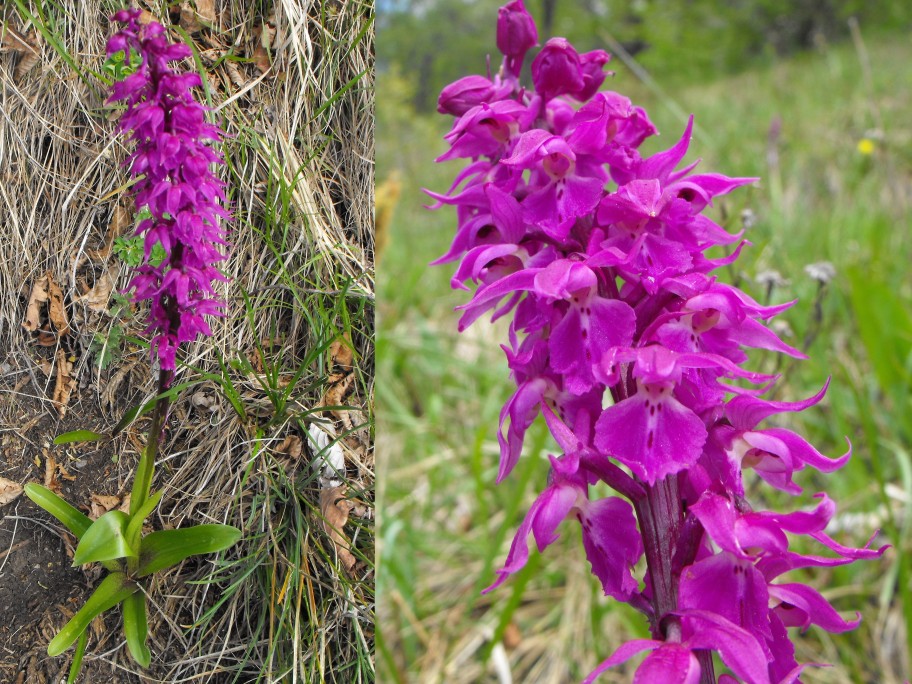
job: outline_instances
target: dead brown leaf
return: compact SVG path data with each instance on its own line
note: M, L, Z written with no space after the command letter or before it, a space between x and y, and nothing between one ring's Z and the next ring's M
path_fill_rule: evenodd
M111 221L108 226L104 247L98 250L87 250L87 254L93 259L98 260L103 260L109 257L113 244L114 240L121 235L130 224L132 215L128 209L122 205L118 204L115 208Z
M238 88L242 88L247 84L248 80L242 73L237 63L227 59L224 63L230 79L233 84Z
M35 281L32 287L29 297L26 311L26 315L22 325L25 329L33 332L39 329L40 323L42 305L47 302L49 298L47 284L50 276L49 272Z
M302 441L297 435L288 435L284 440L277 448L277 452L285 454L294 459L299 458L302 452Z
M0 27L2 34L0 41L0 51L9 51L18 55L18 60L13 77L17 83L40 61L40 52L37 35L33 32L23 34L8 26Z
M270 69L271 65L270 59L267 50L261 45L257 45L252 55L252 59L254 64L261 74L265 74Z
M123 382L127 377L138 361L134 361L123 365L109 380L102 393L102 398L107 405L113 408L117 402L118 396L118 391Z
M91 621L89 628L91 632L91 637L94 643L102 640L106 631L111 632L105 629L104 619L100 614Z
M344 405L344 398L354 380L355 376L352 372L343 377L340 381L330 386L323 398L322 404L326 406L340 406ZM343 424L347 430L353 429L353 424L349 410L345 409L333 409L332 412Z
M274 8L267 19L266 23L255 28L255 35L259 37L259 44L268 49L275 45L277 32L275 22L275 14Z
M62 478L68 481L73 481L77 478L67 471L63 464L58 464L58 472Z
M516 622L511 621L507 626L504 632L503 639L504 645L507 649L512 650L518 647L522 643L523 639L520 629Z
M203 26L198 19L195 10L191 7L189 2L183 2L180 7L180 26L189 33L193 34L202 30Z
M40 51L33 47L32 49L20 52L20 56L14 72L14 81L20 82L27 73L33 69L40 60Z
M216 18L214 4L214 0L196 0L192 2L188 0L184 0L180 6L180 23L183 28L190 33L194 33L198 32L207 25L213 24Z
M350 572L355 567L356 559L350 550L350 543L342 530L347 522L350 514L355 505L346 498L348 488L343 485L338 487L329 488L321 490L320 501L321 512L324 518L323 524L324 529L331 539L336 549L340 560L346 570Z
M114 285L113 268L100 276L93 287L84 295L78 298L77 301L82 302L91 310L97 312L106 312L108 308L108 304Z
M252 349L246 353L247 358L256 374L261 374L265 372L265 366L263 356L260 349Z
M0 52L16 51L28 49L31 45L25 35L8 25L3 25L0 29Z
M56 476L57 464L55 458L45 451L45 469L44 486L46 487L56 494L61 494L61 486Z
M69 333L69 327L68 320L64 305L63 294L60 288L48 271L47 280L49 300L49 317L52 324L61 338Z
M56 405L61 418L65 417L69 400L76 383L72 375L73 364L67 357L66 352L62 349L58 349L56 356L57 371L56 376L56 381L54 390L52 400Z
M43 347L53 347L57 345L57 336L53 333L47 330L40 330L37 337L35 339L36 345Z
M145 444L141 442L133 430L129 430L127 434L130 441L132 445L138 454L142 452L145 448Z
M5 505L10 503L23 493L23 487L19 484L6 478L0 477L0 505Z
M341 337L332 342L329 348L330 357L333 364L339 366L345 370L351 370L354 355L351 340L347 333Z
M93 520L110 511L115 510L119 510L129 514L130 494L122 497L114 495L106 495L90 493L90 508L89 517Z
M216 21L216 16L214 4L214 0L196 0L196 7L197 13L201 19L211 24Z
M283 334L275 336L265 337L260 340L260 346L266 351L272 351L282 347L287 343L287 335Z
M117 508L121 502L119 497L110 495L101 495L93 493L90 496L90 505L89 516L93 521L108 512Z

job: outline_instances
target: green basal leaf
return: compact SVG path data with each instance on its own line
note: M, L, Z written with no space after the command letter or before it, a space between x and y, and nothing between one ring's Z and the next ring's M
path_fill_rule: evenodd
M96 441L104 438L104 435L88 430L81 429L83 430L76 430L64 433L56 437L53 442L56 445L78 442L85 442Z
M74 643L85 630L94 618L121 602L138 590L137 585L128 579L124 573L114 572L104 578L95 591L80 610L74 615L49 644L47 649L48 655L53 657L61 654Z
M151 493L149 497L131 516L125 532L126 539L131 548L138 549L140 546L142 527L144 521L154 510L163 495L163 491Z
M104 561L128 557L137 557L137 550L128 543L126 535L126 529L131 519L124 511L114 510L108 512L101 516L88 528L77 546L72 565L77 566L91 562Z
M81 671L82 663L87 644L87 631L84 630L78 637L76 649L72 663L68 673L67 684L75 684Z
M211 524L175 530L164 530L151 533L142 539L137 576L141 577L149 575L177 564L190 556L217 552L231 547L243 536L239 529L227 525Z
M88 529L92 526L92 522L89 518L46 487L33 483L27 483L24 488L26 495L35 503L56 518L80 540Z
M151 661L151 653L146 643L148 632L148 628L146 612L146 597L140 590L123 600L123 611L124 631L129 652L135 661L143 668L148 668Z

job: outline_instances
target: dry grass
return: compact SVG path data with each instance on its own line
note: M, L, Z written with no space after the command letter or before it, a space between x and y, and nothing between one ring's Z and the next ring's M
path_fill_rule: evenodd
M373 600L372 530L366 522L353 534L360 561L351 575L343 569L321 522L318 479L308 464L310 448L296 459L276 451L281 441L318 419L335 426L346 456L346 481L371 514L373 483L373 453L369 428L373 388L373 85L372 4L365 2L230 2L219 3L212 27L199 29L168 14L167 3L145 5L159 20L189 29L214 113L232 137L223 145L233 213L231 258L224 267L231 280L222 293L229 303L229 316L214 325L214 337L191 345L176 382L206 382L184 393L173 409L170 441L154 485L166 493L153 522L158 527L217 521L242 526L246 539L231 551L219 585L186 583L205 578L215 567L207 560L192 562L156 580L150 593L154 681L365 681L372 678ZM0 357L28 367L33 340L21 327L28 285L48 271L62 288L73 329L69 343L78 359L74 373L86 386L77 400L102 405L112 424L84 426L96 430L108 429L120 416L105 391L118 371L130 368L118 394L142 399L154 392L143 349L129 344L120 363L103 372L93 366L92 340L109 335L111 316L90 309L81 297L110 270L119 289L128 284L128 270L110 249L115 213L127 176L119 164L127 151L114 134L114 111L104 106L105 86L101 78L109 14L118 7L107 0L40 2L24 0L0 8L6 29L0 66ZM328 344L346 334L355 352L353 381L334 375ZM135 460L124 437L120 465L125 479ZM132 669L123 648L100 656ZM353 410L321 409L342 401ZM128 331L141 330L141 311ZM19 47L16 35L32 46Z

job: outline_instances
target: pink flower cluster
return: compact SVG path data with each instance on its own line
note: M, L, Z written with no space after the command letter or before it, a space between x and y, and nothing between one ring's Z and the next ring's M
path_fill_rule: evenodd
M691 140L692 120L672 148L644 158L637 149L656 130L645 112L619 93L599 92L609 55L599 50L580 55L565 38L549 39L530 65L534 91L519 82L525 55L537 42L536 27L520 0L500 9L496 43L505 57L499 75L465 77L442 90L438 111L455 117L442 160L469 160L447 195L431 193L441 205L456 206L459 227L449 251L435 263L458 261L453 288L477 287L470 302L462 306L461 330L489 311L493 319L512 315L506 355L517 389L500 413L500 482L518 462L527 429L541 413L563 453L552 457L548 483L526 515L492 590L527 563L530 533L541 551L556 539L558 526L567 518L579 521L586 555L606 594L635 606L648 617L652 639L627 642L586 680L642 651L649 651L634 680L642 684L714 682L713 650L739 679L754 684L797 682L802 670L786 628L816 625L834 633L852 629L859 620L845 621L815 588L782 577L789 571L812 566L834 566L878 556L883 550L845 548L823 532L836 511L832 500L821 492L813 509L787 513L754 509L745 496L745 472L749 470L773 487L796 496L802 492L793 475L807 466L827 473L841 467L851 455L828 459L794 431L759 425L775 414L801 411L821 401L826 388L808 400L788 404L761 398L777 378L743 369L747 348L767 349L794 357L805 356L779 339L765 322L790 305L763 306L712 273L736 260L745 241L726 232L703 213L714 199L756 179L693 172L695 164L681 166ZM832 551L834 556L800 555L791 549L790 535L804 535ZM620 495L595 499L592 486L605 482ZM707 249L735 243L728 256L709 259ZM635 569L645 555L645 575L638 578ZM726 673L718 681L736 681Z
M221 316L223 305L214 292L212 281L226 279L214 265L227 258L218 248L225 245L225 230L218 221L231 218L221 204L225 202L224 185L209 169L212 163L223 163L219 154L206 144L210 141L220 141L224 135L220 128L205 121L205 108L195 100L191 89L202 85L198 73L178 71L169 64L193 54L185 43L170 43L162 26L155 22L141 23L139 9L119 10L111 19L126 25L107 42L109 56L124 50L127 65L133 52L143 59L135 72L114 84L110 102L126 101L126 110L118 121L119 130L128 135L135 148L126 163L136 180L132 188L136 209L147 208L152 217L138 223L137 234L144 234L144 261L129 286L135 288L134 301L152 300L148 333L152 333L152 354L158 356L162 370L174 370L177 346L195 339L198 334L213 334L203 316ZM160 243L168 257L159 265L148 263L154 244Z

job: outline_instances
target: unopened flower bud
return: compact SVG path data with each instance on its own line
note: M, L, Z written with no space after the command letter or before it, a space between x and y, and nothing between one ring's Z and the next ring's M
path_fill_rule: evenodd
M518 76L521 71L525 55L529 49L538 44L538 38L536 26L530 14L526 11L522 0L514 0L499 9L496 36L497 47L505 57L505 65L509 75Z
M551 38L532 62L532 76L536 92L546 101L558 96L566 94L576 94L582 91L585 85L583 70L579 54L565 38Z
M583 79L583 87L577 92L572 94L580 101L587 101L594 96L601 86L605 79L604 65L608 63L611 57L608 53L602 50L593 50L580 56L580 60Z
M500 100L510 92L512 88L508 85L498 86L482 76L472 75L460 79L445 87L439 96L437 109L440 114L448 114L459 117L474 107L484 103L488 103Z

